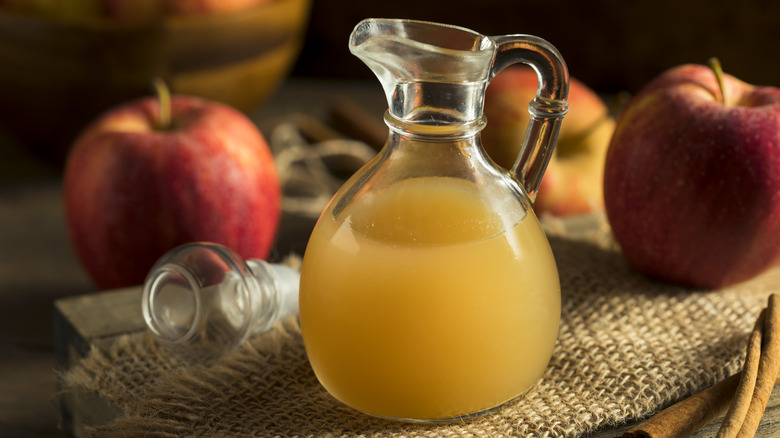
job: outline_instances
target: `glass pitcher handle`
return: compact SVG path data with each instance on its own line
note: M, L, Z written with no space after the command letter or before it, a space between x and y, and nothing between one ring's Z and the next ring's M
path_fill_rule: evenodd
M496 44L497 50L490 72L489 80L510 65L520 63L526 64L536 71L538 78L538 85L536 97L529 104L530 119L519 154L511 170L514 175L524 186L532 201L534 201L544 173L554 150L563 117L568 110L567 98L569 85L569 76L567 67L562 57L555 47L542 38L529 35L508 35L489 37Z

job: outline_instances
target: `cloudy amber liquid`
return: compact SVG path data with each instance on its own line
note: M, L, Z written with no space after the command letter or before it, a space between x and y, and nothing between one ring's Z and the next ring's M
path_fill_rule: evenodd
M313 370L324 387L343 403L369 414L398 419L429 420L449 419L481 412L522 395L541 377L551 356L557 335L560 313L560 288L556 266L547 240L532 212L496 215L473 183L449 178L421 178L401 182L379 194L363 196L341 213L344 220L338 223L327 210L313 232L304 258L300 288L300 318L306 350Z

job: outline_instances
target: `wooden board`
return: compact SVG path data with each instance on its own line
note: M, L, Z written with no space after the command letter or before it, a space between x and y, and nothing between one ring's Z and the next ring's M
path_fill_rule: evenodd
M114 291L66 298L55 301L54 325L55 339L55 348L58 366L69 369L78 359L85 357L93 346L103 348L111 344L118 336L142 331L146 329L141 310L141 299L142 289L141 286Z
M140 332L146 329L141 310L141 287L66 298L56 301L54 305L54 324L56 361L58 369L68 369L85 357L93 347L105 349L121 335ZM88 424L93 425L105 424L120 415L121 411L92 394L68 394L60 399L60 412L63 429L71 435L79 438L84 437L84 426Z

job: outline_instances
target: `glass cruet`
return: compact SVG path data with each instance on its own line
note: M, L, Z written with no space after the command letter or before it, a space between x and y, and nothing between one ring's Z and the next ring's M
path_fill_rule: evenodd
M300 323L307 355L318 380L336 399L356 409L378 417L415 422L440 422L480 415L521 396L541 377L553 352L560 318L560 282L550 246L532 210L532 202L555 143L561 121L567 110L568 71L556 48L538 37L523 35L488 37L464 28L428 22L391 19L369 19L357 24L349 40L349 49L373 71L382 84L389 106L384 118L390 133L384 148L342 186L321 215L310 238L302 264L299 294ZM484 92L492 76L513 63L528 63L539 75L538 95L529 105L531 119L518 160L509 172L496 166L483 151L479 134L486 122L483 112Z

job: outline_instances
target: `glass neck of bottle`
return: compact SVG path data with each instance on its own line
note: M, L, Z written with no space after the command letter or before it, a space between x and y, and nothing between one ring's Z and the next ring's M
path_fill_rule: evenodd
M291 268L281 264L271 264L265 261L257 259L248 259L246 264L254 280L255 289L251 305L253 318L249 333L261 333L267 331L275 323L283 318L298 312L298 293L299 273Z
M390 129L390 136L383 152L388 164L392 163L393 168L401 169L400 174L406 177L443 176L475 180L477 174L490 173L493 166L482 148L480 133L486 123L484 115L470 122L442 124L427 124L398 120L388 110L385 114L385 121Z
M388 97L389 114L402 123L409 124L440 127L453 125L453 127L478 122L483 118L484 93L487 86L487 81L467 82L427 81L408 81L397 83Z
M480 131L486 126L486 118L481 114L477 118L467 121L460 122L456 121L451 121L447 123L426 123L419 120L406 120L400 119L393 114L391 110L387 110L384 116L385 123L389 126L391 135L391 140L402 138L424 142L456 142L468 141L469 138L477 139Z

